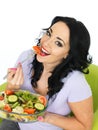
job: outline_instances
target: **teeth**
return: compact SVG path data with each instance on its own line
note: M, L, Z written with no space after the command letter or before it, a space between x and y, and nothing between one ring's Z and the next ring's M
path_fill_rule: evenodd
M42 50L44 53L49 54L47 51L42 48Z

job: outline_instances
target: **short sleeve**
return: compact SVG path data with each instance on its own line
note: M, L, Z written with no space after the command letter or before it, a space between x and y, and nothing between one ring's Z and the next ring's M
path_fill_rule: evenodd
M29 60L28 56L32 55L32 50L30 49L31 50L26 50L21 53L18 58L15 64L15 67L20 61L20 63L27 59L28 57L28 61Z
M86 80L84 76L84 75L79 72L78 72L74 74L73 73L73 77L72 75L68 82L70 83L70 88L68 98L68 102L76 102L84 100L90 97L91 95L92 97L92 94L91 89Z

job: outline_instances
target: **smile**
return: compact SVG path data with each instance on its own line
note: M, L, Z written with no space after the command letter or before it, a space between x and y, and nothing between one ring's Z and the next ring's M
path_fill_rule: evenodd
M41 48L41 52L40 55L43 56L47 56L51 54L46 50L43 48Z

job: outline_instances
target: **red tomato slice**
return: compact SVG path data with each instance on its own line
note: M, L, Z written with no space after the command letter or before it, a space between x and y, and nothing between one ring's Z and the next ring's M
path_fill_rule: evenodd
M5 90L5 94L7 95L11 95L14 94L14 91L12 90Z
M29 114L34 114L36 109L30 108L25 108L24 111L25 112Z
M0 96L0 100L3 100L5 98L2 96Z
M7 104L4 106L4 110L10 112L12 111L10 106Z
M40 54L41 50L42 49L38 46L34 46L32 47L37 54Z
M46 106L47 102L47 101L46 97L42 96L38 96L40 97L38 98L41 103L45 106Z

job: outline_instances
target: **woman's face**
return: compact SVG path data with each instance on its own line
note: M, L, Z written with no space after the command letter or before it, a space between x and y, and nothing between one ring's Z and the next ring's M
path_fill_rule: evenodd
M66 58L66 57L68 54L70 48L69 41L69 36L70 34L68 26L64 23L62 22L58 22L56 23L50 28L49 28L43 36L40 41L41 49L41 53L37 55L37 59L38 61L43 63L44 65L44 63L53 64L57 65L62 62L63 59Z

